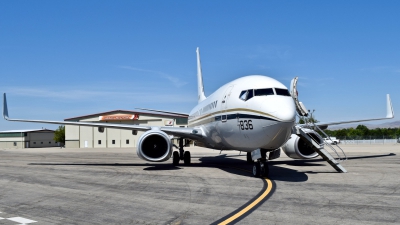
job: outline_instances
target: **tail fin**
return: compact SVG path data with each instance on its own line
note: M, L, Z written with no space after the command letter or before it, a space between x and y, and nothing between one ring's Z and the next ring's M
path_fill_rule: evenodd
M198 89L198 102L200 102L206 99L204 92L203 80L202 75L201 67L200 56L199 48L197 47L196 51L197 55L197 71Z

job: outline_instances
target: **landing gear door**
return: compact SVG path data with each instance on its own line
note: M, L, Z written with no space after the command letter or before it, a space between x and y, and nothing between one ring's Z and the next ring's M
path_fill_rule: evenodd
M298 96L297 85L298 77L294 77L296 78L292 79L290 87L290 93L295 103L297 112L301 116L308 116L308 112L306 108L302 102L299 102Z

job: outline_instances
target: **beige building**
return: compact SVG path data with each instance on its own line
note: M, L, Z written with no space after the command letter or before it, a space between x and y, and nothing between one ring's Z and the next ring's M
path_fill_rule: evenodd
M30 148L51 147L55 147L60 145L53 140L55 131L46 129L37 129L35 130L20 130L0 131L0 148L4 148L8 149L15 148L13 149L20 148L18 149L25 148Z
M135 147L139 138L144 132L128 130L97 127L66 125L65 128L65 148L112 148ZM188 115L168 112L148 111L116 110L94 114L65 119L65 121L106 123L129 124L149 126L171 126L186 127L188 122Z

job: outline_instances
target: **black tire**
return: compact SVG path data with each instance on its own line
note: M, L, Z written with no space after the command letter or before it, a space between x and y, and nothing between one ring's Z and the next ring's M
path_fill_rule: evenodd
M253 165L253 176L256 177L260 177L260 169L261 171L260 167L260 163L259 162L255 162Z
M179 166L180 156L179 158L179 153L176 151L174 151L173 154L173 165L177 166L178 164Z
M268 177L269 175L269 167L267 162L261 162L260 163L260 164L262 163L263 165L261 168L261 164L260 167L261 171L260 172L260 176L263 177Z
M190 165L191 163L191 155L189 151L185 151L184 154L184 164L186 165Z
M247 156L246 160L247 158L247 163L253 163L252 157L251 156L251 152L247 152Z

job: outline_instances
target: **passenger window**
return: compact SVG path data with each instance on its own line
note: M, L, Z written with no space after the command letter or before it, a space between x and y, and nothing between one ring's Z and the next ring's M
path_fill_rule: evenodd
M227 115L222 115L221 118L222 122L226 121L227 119Z
M239 98L244 101L246 101L248 92L247 91L246 89L244 92L243 90L240 94Z
M277 95L286 96L291 96L288 90L286 89L275 88L276 93Z
M267 88L265 89L256 89L254 90L255 94L255 96L261 96L274 95L273 89L271 88Z

